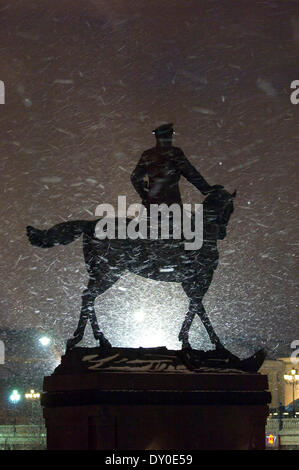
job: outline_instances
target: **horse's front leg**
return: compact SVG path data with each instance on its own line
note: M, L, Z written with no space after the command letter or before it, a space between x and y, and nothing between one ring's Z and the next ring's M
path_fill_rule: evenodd
M182 343L182 349L191 349L191 346L189 342L189 331L193 320L195 315L195 311L191 311L189 308L188 311L186 315L179 334L178 338Z
M181 338L179 338L183 343L183 348L185 340L185 344L189 344L188 337L189 330L195 314L199 316L209 336L211 342L218 348L223 348L223 346L215 331L202 303L203 297L207 291L211 283L213 275L213 269L204 272L202 276L192 281L182 283L183 288L190 300L189 309L182 327L180 334Z
M215 331L202 303L201 301L198 305L198 308L197 313L201 320L209 336L211 343L215 345L216 349L223 349L224 347Z
M196 278L187 282L186 281L182 283L182 286L189 299L189 304L187 312L179 334L178 338L182 343L182 349L192 349L192 348L189 342L189 332L194 318L197 311L197 306L194 302L194 296L197 291L198 292Z

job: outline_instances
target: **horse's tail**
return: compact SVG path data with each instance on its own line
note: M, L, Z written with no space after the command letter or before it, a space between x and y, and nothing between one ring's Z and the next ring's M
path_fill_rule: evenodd
M98 220L94 221L70 221L61 223L54 226L47 230L40 230L31 226L27 226L27 235L31 244L43 248L49 248L58 245L65 245L70 243L77 239L84 233L85 233L92 237L94 234L95 226Z

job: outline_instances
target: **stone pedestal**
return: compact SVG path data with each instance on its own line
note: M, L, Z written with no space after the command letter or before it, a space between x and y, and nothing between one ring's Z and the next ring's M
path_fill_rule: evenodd
M169 351L165 348L141 349L131 349L113 348L108 354L97 348L75 348L62 357L62 362L50 377L45 377L42 403L47 431L47 450L82 450L95 449L118 450L148 450L265 449L265 428L271 394L267 391L267 377L256 373L249 373L235 369L214 368L205 367L192 371L187 368L176 351Z

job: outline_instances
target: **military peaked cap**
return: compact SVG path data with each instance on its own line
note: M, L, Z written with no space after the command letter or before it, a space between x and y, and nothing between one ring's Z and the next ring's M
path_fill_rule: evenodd
M165 124L160 126L151 132L157 136L162 136L165 134L167 134L174 133L173 128L173 124L172 123L168 124Z

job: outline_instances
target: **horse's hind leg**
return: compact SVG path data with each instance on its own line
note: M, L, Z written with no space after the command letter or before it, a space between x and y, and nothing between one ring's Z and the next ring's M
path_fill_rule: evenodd
M95 312L94 305L94 304L96 297L97 297L103 293L112 286L114 282L109 282L101 281L101 284L94 285L93 289L92 289L94 297L94 299L92 305L89 309L89 318L91 325L94 337L97 340L99 340L100 347L105 348L111 348L112 346L110 342L108 340L100 330Z
M74 333L73 337L67 341L67 349L71 349L78 343L82 340L86 326L88 320L90 316L90 314L94 308L94 304L96 296L92 288L88 287L82 294L82 305L81 309L80 316L77 328Z
M93 332L95 339L99 341L101 347L110 348L111 346L110 342L106 339L104 335L100 330L96 316L94 308L95 299L103 293L113 285L118 279L118 277L115 277L108 280L103 279L95 281L90 281L87 289L83 292L82 299L82 305L79 322L76 330L75 330L73 338L69 339L67 342L67 349L71 349L78 343L82 340L86 326L88 320L90 320Z

